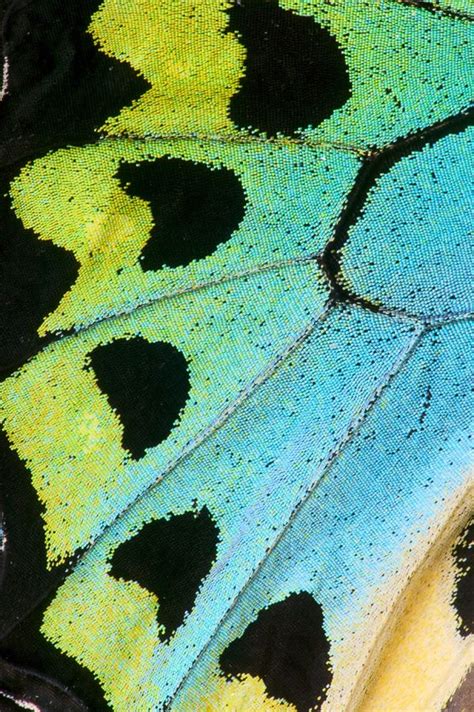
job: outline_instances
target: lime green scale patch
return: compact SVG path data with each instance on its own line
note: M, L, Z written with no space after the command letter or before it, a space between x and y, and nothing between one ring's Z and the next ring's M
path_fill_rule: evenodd
M46 317L39 330L40 334L81 327L108 316L128 311L140 305L177 292L185 292L204 285L291 261L311 258L320 252L330 237L360 165L358 158L348 152L316 150L304 146L259 144L232 144L211 142L110 140L97 144L60 150L37 160L23 170L12 186L13 207L25 226L34 230L40 239L49 240L73 253L80 265L78 278L54 312ZM243 218L235 231L209 255L185 265L144 271L140 257L154 227L152 207L149 202L126 192L117 175L123 165L159 167L171 159L179 159L192 168L196 163L214 173L221 168L231 171L243 194ZM175 221L190 211L192 196L187 196L187 176L183 174L181 199ZM157 241L166 244L171 238L166 233L155 236ZM202 236L191 228L189 241L196 241ZM159 191L157 187L157 212L167 207L166 203L161 207Z
M103 574L103 567L99 564L94 567L84 567L80 564L73 582L70 578L65 582L61 596L57 597L46 613L41 630L44 636L60 649L94 672L101 681L107 681L107 696L115 712L149 712L151 700L160 700L160 689L152 680L153 660L159 634L156 598L134 582L117 581ZM80 621L80 635L72 622ZM89 605L94 600L94 606Z
M219 616L224 614L261 559L271 551L280 526L303 493L307 494L344 428L350 427L355 415L394 356L411 338L411 327L386 317L343 308L330 312L299 345L227 420L154 486L131 504L85 555L59 589L44 618L42 633L66 654L74 657L95 672L116 712L130 710L171 709L164 701L180 680L187 677L189 664L203 647ZM207 506L218 528L219 540L215 562L196 594L196 603L169 641L160 638L160 601L137 584L114 577L110 560L122 544L141 532L148 522L173 518L188 510L199 510ZM210 666L189 694L193 699L214 695L224 681ZM234 611L243 624L252 618L252 603L247 600ZM306 527L307 539L297 553L312 545L311 526ZM276 582L286 577L280 574L266 584L272 592ZM295 566L291 555L282 566ZM233 638L225 625L223 637ZM182 709L202 709L191 703ZM315 569L310 565L306 567L308 577ZM153 565L146 559L143 568ZM118 639L120 650L115 654Z
M177 457L207 428L212 428L245 390L324 308L329 293L316 263L286 267L158 302L135 310L131 315L108 319L72 337L66 337L44 350L14 376L0 384L0 415L11 444L30 469L34 486L45 508L45 530L50 564L62 560L87 543L120 511L145 488L158 479ZM134 461L122 446L123 428L117 415L98 386L88 356L98 345L137 336L151 342L168 342L181 351L189 362L191 391L178 425L170 436L138 461Z
M330 32L340 47L348 67L351 90L351 98L319 126L300 128L307 141L363 148L384 145L469 107L472 86L468 72L473 29L467 21L389 0L375 3L371 0L336 0L330 3L320 0L281 0L280 8L311 17ZM235 139L249 134L234 127L229 114L230 98L238 91L246 70L247 51L237 33L228 32L228 9L232 3L215 0L198 6L191 2L163 2L150 4L144 0L124 8L115 0L106 0L93 18L89 30L102 51L116 58L127 61L151 83L152 88L139 99L106 122L102 128L107 134L221 136Z
M214 0L198 3L193 0L154 2L143 0L125 4L119 0L105 0L93 18L89 31L102 50L112 56L128 62L150 82L152 88L132 105L123 109L118 116L109 118L103 128L109 134L161 135L166 134L186 136L195 133L210 135L233 130L227 113L228 100L237 89L246 51L232 34L226 32L227 17L224 10L232 5L229 0Z

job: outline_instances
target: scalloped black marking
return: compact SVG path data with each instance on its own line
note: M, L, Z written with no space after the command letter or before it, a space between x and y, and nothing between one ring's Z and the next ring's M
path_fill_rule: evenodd
M0 263L0 381L9 375L47 343L48 339L39 337L37 331L44 318L55 310L61 299L77 279L79 264L73 254L49 241L42 240L30 229L26 229L13 210L9 193L9 185L21 169L17 167L6 172L2 176L0 191L0 221L2 233L1 238Z
M127 64L105 55L94 42L87 30L92 16L100 7L101 0L64 1L60 0L11 0L6 2L2 34L3 49L9 60L8 91L0 109L0 144L9 156L9 143L16 139L14 154L19 159L19 153L36 152L43 146L49 149L70 142L79 144L95 136L94 129L99 128L108 117L118 113L123 106L131 103L149 88L148 82Z
M154 226L140 258L143 270L158 270L165 266L171 267L186 266L189 262L210 256L219 245L227 241L239 225L245 214L245 196L241 183L234 172L225 168L215 168L181 159L163 157L151 162L133 163L121 163L117 175L123 188L129 195L139 197L150 204Z
M134 459L139 459L144 456L147 448L154 447L168 437L180 414L187 400L190 386L187 362L183 354L172 345L164 342L151 343L140 337L116 339L107 344L98 346L89 354L90 364L94 371L100 390L106 395L111 406L119 416L123 426L122 442L124 449L129 451Z

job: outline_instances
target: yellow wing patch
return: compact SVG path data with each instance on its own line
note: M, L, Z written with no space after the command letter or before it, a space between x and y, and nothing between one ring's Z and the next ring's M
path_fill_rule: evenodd
M128 62L150 82L151 88L129 107L124 108L118 116L109 118L101 129L112 134L150 135L155 134L188 135L195 132L210 134L232 130L232 124L227 114L230 97L236 92L243 69L245 50L232 33L226 32L227 19L225 11L231 3L217 0L198 3L191 0L181 1L178 8L175 2L150 2L146 0L124 3L119 0L106 0L93 18L88 30L105 54Z
M405 594L403 608L394 631L383 652L376 670L374 678L360 706L360 712L436 712L442 709L474 660L474 647L471 639L461 637L457 628L457 615L452 603L452 596L456 581L456 569L452 554L455 539L451 539L413 578Z

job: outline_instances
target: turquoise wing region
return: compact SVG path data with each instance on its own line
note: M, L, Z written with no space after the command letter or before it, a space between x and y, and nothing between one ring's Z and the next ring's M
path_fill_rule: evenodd
M1 651L18 666L32 665L70 688L94 710L141 711L355 709L442 709L470 663L470 626L461 598L461 566L454 556L470 507L468 446L471 404L469 224L463 207L470 202L468 105L472 87L467 74L472 26L466 16L418 3L316 2L207 3L198 13L194 4L140 1L123 9L115 0L104 0L86 30L103 55L131 66L148 85L141 96L96 127L97 139L30 158L8 183L6 216L43 248L68 255L74 274L67 289L34 324L36 350L0 385L2 425L16 476L10 482L33 491L42 582L27 605L6 624ZM308 67L323 59L331 66L311 83L311 95L301 91L301 57ZM293 80L268 85L276 64L282 68L297 37ZM19 534L6 520L7 545ZM10 509L17 512L24 502L12 493Z
M468 451L471 429L472 400L467 387L473 371L468 355L472 325L454 324L428 332L412 342L405 337L403 351L379 398L359 427L353 427L344 443L338 443L338 457L325 463L315 482L305 490L300 506L277 533L263 564L254 570L236 606L231 606L210 644L203 649L198 663L182 679L174 709L206 708L200 690L207 679L222 693L223 662L229 647L244 635L249 621L256 620L260 611L308 590L324 611L324 627L331 644L330 653L332 686L322 696L328 710L354 706L369 710L394 709L395 705L442 708L443 694L431 700L425 688L417 695L411 685L424 686L415 649L425 656L435 642L446 655L445 636L457 640L456 623L449 617L449 604L435 609L428 625L448 629L433 636L427 647L421 637L410 641L403 652L408 658L406 677L394 675L386 680L392 689L364 699L371 684L367 640L377 638L388 626L401 624L389 620L411 567L410 557L423 540L423 534L429 531L426 544L434 535L456 492L464 493L473 463ZM256 698L242 696L251 709L265 709L266 697ZM469 664L470 654L467 646L460 646L457 662L461 665ZM436 655L431 657L435 672L431 682L440 681L441 667ZM433 388L432 410L426 408L426 391ZM290 709L303 709L296 696ZM312 704L322 704L315 693ZM433 437L439 446L433 454ZM216 695L213 709L219 709Z
M474 243L470 207L474 202L472 160L472 144L473 130L469 128L460 133L449 135L402 158L378 178L368 194L362 213L348 232L347 241L341 249L341 263L342 281L353 293L375 304L427 319L438 319L472 313L473 247Z
M324 310L330 293L315 262L251 276L145 306L126 316L106 320L72 337L66 337L45 350L2 386L4 427L21 458L30 465L34 485L45 505L44 515L50 561L61 562L94 539L112 519L181 459L227 417L253 387L278 365L281 355L299 340ZM159 422L169 412L164 404L157 415L153 401L141 406L140 399L147 399L148 382L141 383L137 370L148 356L150 345L157 342L174 348L184 357L174 376L178 390L189 372L189 385L178 404L165 437L152 431L144 443L147 407ZM116 380L122 367L138 389L138 399L131 393L133 405L125 411L113 396L121 385ZM158 379L169 358L165 356L150 365L149 378ZM136 359L130 363L119 346L128 340L137 345ZM98 380L105 367L113 373L100 389ZM41 404L32 412L29 399L36 397L41 387ZM100 359L107 346L117 353L115 358Z
M334 309L281 364L277 371L253 393L227 421L155 487L143 502L138 503L105 534L60 591L46 618L62 619L68 609L73 613L64 629L69 639L57 639L58 646L75 645L70 654L88 660L95 650L86 648L74 620L81 621L82 630L90 630L98 610L88 602L100 602L101 617L108 601L101 638L96 664L116 667L109 679L113 680L137 647L137 625L144 632L138 647L142 655L136 666L128 664L129 677L121 676L121 688L112 704L120 709L129 706L148 709L140 684L134 691L132 686L138 672L147 673L153 689L160 692L160 705L173 695L216 633L274 547L293 516L324 475L325 468L385 380L413 343L413 325L394 324L390 318ZM194 509L201 513L206 507L219 534L215 560L196 597L195 605L169 642L157 646L160 603L145 596L136 583L115 580L109 569L115 548L153 518L169 518ZM127 645L123 645L123 659L111 654L119 629L124 642L123 617L117 602L126 590L134 595L135 612L126 617L133 630ZM109 654L103 655L106 639L112 642ZM261 447L262 438L271 441L269 449ZM365 364L356 377L356 363ZM130 694L123 700L125 687ZM149 622L145 628L145 611Z

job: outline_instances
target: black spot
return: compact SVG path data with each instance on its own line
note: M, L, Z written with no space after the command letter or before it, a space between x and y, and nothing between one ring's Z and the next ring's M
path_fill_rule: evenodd
M118 114L122 107L131 103L149 88L149 83L127 64L109 57L101 51L87 31L92 15L100 8L101 0L13 0L7 1L2 31L3 48L8 60L8 92L0 106L0 143L6 155L13 155L10 143L16 147L13 151L16 158L26 151L36 152L41 147L50 148L70 142L79 144L94 137L94 130L102 125L108 117Z
M120 545L112 555L111 574L116 578L135 581L147 590L155 594L159 601L158 621L166 629L162 639L168 639L178 627L182 624L185 614L191 610L201 581L207 575L216 556L218 530L208 510L204 507L199 513L189 512L166 519L160 519L146 524L136 536Z
M69 290L77 277L79 265L73 254L47 240L40 240L33 230L25 228L13 209L8 191L10 183L20 169L4 172L0 188L0 221L2 232L0 246L0 381L15 370L40 349L49 340L38 336L37 330L45 317L55 310L65 292Z
M291 11L280 8L275 0L241 0L229 10L230 20L229 29L237 34L247 50L245 73L239 90L230 100L230 117L237 126L246 129L252 127L273 136L278 133L290 135L310 125L317 126L350 98L351 86L343 53L335 38L311 17L297 15Z
M322 611L320 606L309 593L304 592L297 594L291 594L288 598L261 611L256 620L248 626L241 638L234 640L222 654L220 660L221 669L227 676L239 678L243 674L261 678L265 684L268 695L277 699L283 699L295 706L299 712L306 712L311 709L319 709L326 696L327 689L331 681L332 677L329 661L329 643L324 632Z
M461 534L456 545L453 549L453 554L458 574L453 600L454 605L459 618L459 631L462 636L466 637L474 632L474 520L464 530Z
M173 267L184 266L195 260L206 257L213 253L218 245L228 240L245 215L245 196L241 183L233 171L224 168L212 169L206 165L180 159L163 157L152 162L137 163L122 163L117 174L122 186L129 195L138 197L150 203L154 224L150 238L144 248L140 259L143 270L158 270L164 266Z
M0 689L14 694L21 693L48 697L51 705L41 708L53 712L65 709L77 712L72 702L80 698L90 712L102 712L109 709L104 700L103 693L98 682L91 672L72 659L64 655L41 635L40 630L45 612L76 558L72 558L62 565L49 570L46 566L46 550L42 516L43 510L31 482L31 474L10 446L4 434L0 429L0 460L1 518L6 536L5 549L2 556L0 595ZM69 701L61 707L61 700Z
M139 459L144 456L146 449L157 445L169 436L170 432L187 400L190 386L187 362L183 354L170 344L162 342L151 343L140 337L115 340L105 345L98 346L89 354L90 364L94 370L99 388L106 394L112 408L116 411L123 425L122 446L130 452L134 459Z

